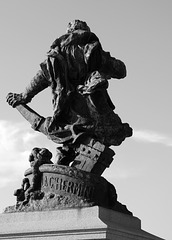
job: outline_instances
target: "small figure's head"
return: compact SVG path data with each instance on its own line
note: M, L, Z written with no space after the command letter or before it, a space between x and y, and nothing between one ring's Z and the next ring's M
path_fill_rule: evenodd
M76 30L81 29L79 30L84 30L90 32L90 28L88 26L86 22L78 20L75 20L71 22L70 21L67 27L67 31L65 32L70 33L71 33Z
M31 153L29 157L30 166L32 166L30 167L34 166L36 161L38 161L42 164L41 165L45 163L49 164L53 163L49 160L52 158L52 154L48 149L44 148L40 148L34 147L36 148L33 148Z

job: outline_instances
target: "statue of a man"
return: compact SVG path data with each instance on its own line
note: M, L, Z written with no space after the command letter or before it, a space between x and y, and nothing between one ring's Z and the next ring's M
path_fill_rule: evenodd
M22 94L17 94L9 93L7 97L7 102L14 107L20 104L25 104L30 102L34 96L46 88L50 86L52 90L53 100L52 99L54 112L53 116L45 119L42 123L43 127L50 139L62 144L67 145L74 144L78 141L86 136L90 136L108 146L113 145L119 145L127 137L132 136L132 130L127 123L122 123L120 118L114 112L114 106L107 92L108 82L110 78L120 79L126 77L126 68L123 62L111 56L109 52L104 51L98 38L90 29L84 21L76 20L68 24L67 33L56 39L51 46L46 59L40 66L41 68Z

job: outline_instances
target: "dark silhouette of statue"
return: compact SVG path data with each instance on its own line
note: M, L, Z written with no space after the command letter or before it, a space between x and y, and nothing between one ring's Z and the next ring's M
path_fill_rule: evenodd
M131 136L132 131L128 124L123 124L117 114L113 113L114 106L107 92L108 84L108 79L113 78L120 79L126 77L126 68L123 62L111 56L109 52L104 51L98 38L90 29L85 22L75 20L68 25L66 34L56 39L51 46L45 61L40 64L41 68L22 94L8 94L7 99L8 103L14 107L20 104L25 104L31 101L33 97L41 91L50 86L52 90L54 115L45 119L44 123L44 128L48 135L58 143L72 144L84 135L88 135L97 139L105 145L119 145L127 137Z
M10 93L7 96L7 103L18 110L31 124L33 129L42 132L50 139L56 143L62 145L57 147L56 163L54 165L50 160L52 156L48 149L40 148L34 148L29 158L31 165L31 170L25 173L25 180L27 176L30 182L24 181L22 188L18 189L15 193L18 203L22 202L23 205L32 204L31 196L43 197L43 201L38 203L44 205L45 201L51 201L47 195L55 196L53 201L55 201L62 195L67 200L65 196L76 203L76 196L79 202L80 197L86 201L130 214L126 207L118 202L115 187L100 176L106 168L111 164L115 152L109 148L111 145L116 146L120 145L126 138L132 136L132 130L128 123L122 123L121 119L114 111L115 107L113 104L107 91L108 87L108 80L112 78L121 79L126 76L126 68L123 62L111 56L109 52L104 51L98 38L90 29L84 21L76 20L68 24L66 35L65 34L55 40L48 51L46 60L40 64L40 69L22 94ZM52 89L53 116L47 117L41 116L27 105L36 94L49 87Z

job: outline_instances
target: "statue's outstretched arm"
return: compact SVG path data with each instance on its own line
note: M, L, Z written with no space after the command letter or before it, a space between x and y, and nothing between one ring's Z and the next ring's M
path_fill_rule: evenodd
M25 90L22 94L22 96L25 100L26 98L27 103L30 102L33 97L43 90L47 88L50 84L50 83L44 75L43 71L41 70L39 70L35 76L30 82L28 86L27 86Z
M7 96L7 102L13 107L15 107L20 104L25 104L31 101L34 96L46 88L50 85L50 83L44 75L42 70L39 70L35 76L30 82L28 86L26 88L24 92L19 94L15 93L9 93Z
M120 60L113 57L112 58L109 52L102 51L102 67L101 69L104 74L109 78L113 78L120 79L126 77L127 72L125 64Z

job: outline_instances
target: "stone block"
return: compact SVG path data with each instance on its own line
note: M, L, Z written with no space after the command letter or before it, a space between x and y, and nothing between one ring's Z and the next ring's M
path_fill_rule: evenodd
M30 240L43 240L47 239L54 240L83 240L92 240L90 239L99 240L101 239L114 240L162 240L162 239L144 231L141 228L141 222L138 218L124 214L111 210L105 208L94 206L95 207L82 208L78 208L59 210L53 211L31 212L9 213L4 213L0 215L0 239L12 239L17 240L21 239Z

